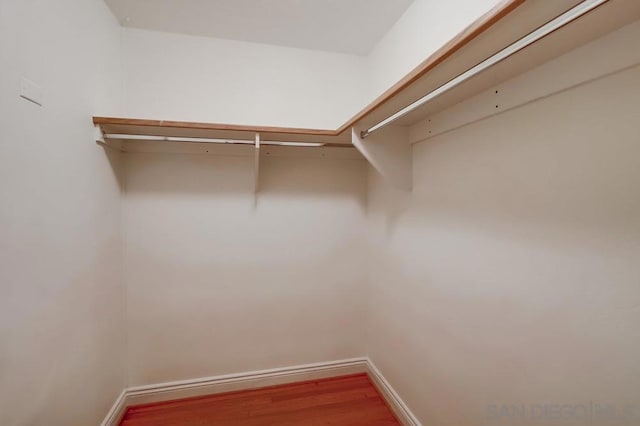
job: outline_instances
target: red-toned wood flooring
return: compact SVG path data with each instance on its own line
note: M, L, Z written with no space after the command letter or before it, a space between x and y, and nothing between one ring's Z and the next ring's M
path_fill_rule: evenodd
M263 388L129 407L120 426L200 426L209 425L224 426L303 425L308 426L331 425L361 425L374 426L401 425L366 374L353 375Z

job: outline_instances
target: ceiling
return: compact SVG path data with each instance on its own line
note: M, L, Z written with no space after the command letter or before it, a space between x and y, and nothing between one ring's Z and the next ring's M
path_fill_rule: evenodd
M317 50L363 55L367 55L410 5L414 0L105 0L123 26L150 30L179 33Z

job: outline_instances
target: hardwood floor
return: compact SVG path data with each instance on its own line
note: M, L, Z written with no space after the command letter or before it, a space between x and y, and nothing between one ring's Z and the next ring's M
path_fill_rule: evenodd
M401 425L365 373L348 376L282 385L265 388L200 397L129 407L120 426L203 426L207 425L225 426L229 425L240 426L297 425L308 426L331 425L363 425L374 426Z

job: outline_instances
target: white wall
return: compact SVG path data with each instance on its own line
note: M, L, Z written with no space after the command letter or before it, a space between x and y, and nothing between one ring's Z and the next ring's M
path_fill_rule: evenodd
M638 334L640 295L638 267L640 263L640 149L637 124L640 118L640 68L635 67L432 138L413 147L414 190L411 194L391 190L373 170L369 179L369 219L371 241L369 355L424 424L451 425L505 425L528 424L515 418L492 419L490 405L526 407L528 416L536 404L613 405L621 416L626 404L635 405L635 420L598 419L592 424L637 425L640 348ZM547 419L534 424L586 424L582 421L555 421ZM553 78L540 71L537 78ZM634 46L632 38L624 46Z
M367 63L364 57L202 37L129 29L124 29L126 89L126 112L128 116L142 118L315 128L336 128L357 111L365 102Z
M234 158L151 155L127 155L127 188L125 218L128 299L130 386L363 355L360 297L364 280L361 250L357 250L364 199L364 168L300 159L268 159L266 176L272 176L276 198L268 191L261 193L257 211L252 211L252 158ZM369 57L363 57L124 28L124 55L126 114L130 117L317 128L336 128L376 96L492 6L495 1L447 3L418 0ZM424 26L425 15L438 26ZM285 176L296 181L285 186ZM313 189L320 182L328 188ZM283 168L277 173L274 164Z
M141 118L334 129L338 127L417 66L426 58L496 4L496 0L458 0L454 1L416 0L368 56L348 55L219 39L124 28L126 107L127 116Z
M129 370L130 386L364 356L365 297L366 273L364 243L367 170L364 160L262 156L260 192L255 206L253 192L253 157L232 156L158 154L126 154L125 236L126 278L128 293Z
M94 425L100 423L125 384L124 290L122 280L120 189L117 174L119 157L96 146L91 118L93 114L121 114L120 59L120 32L117 22L101 0L32 1L2 0L0 6L0 258L0 425ZM27 77L44 88L44 107L39 107L18 97L21 77Z
M401 79L465 28L497 4L496 0L415 0L368 56L369 86L367 92L367 100L371 101Z

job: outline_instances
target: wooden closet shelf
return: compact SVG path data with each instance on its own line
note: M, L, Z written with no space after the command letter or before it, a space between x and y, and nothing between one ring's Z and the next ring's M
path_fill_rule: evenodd
M93 122L105 134L141 135L164 137L203 138L239 140L252 140L258 132L263 140L290 142L322 143L326 146L351 146L351 128L367 129L385 119L548 22L580 3L580 0L559 0L547 1L525 0L504 0L426 59L405 77L337 129L314 129L188 122L106 117L94 117ZM486 90L497 90L499 84L640 18L640 0L609 0L590 12L460 85L402 117L394 124L408 126L419 123L434 114Z

